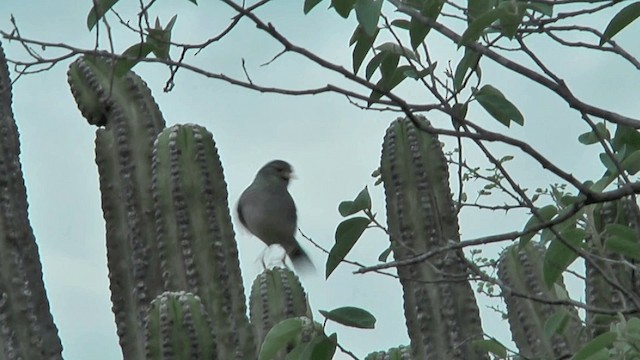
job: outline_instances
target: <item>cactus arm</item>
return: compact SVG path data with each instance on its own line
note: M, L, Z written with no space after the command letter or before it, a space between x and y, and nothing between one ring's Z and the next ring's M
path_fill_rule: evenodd
M256 351L252 333L246 313L246 304L238 257L238 253L227 200L227 191L222 168L211 134L202 127L195 125L176 125L164 131L159 135L154 148L153 161L153 191L156 213L156 225L164 284L168 290L189 290L200 297L211 319L215 338L220 340L217 344L218 358L241 360L255 358Z
M448 168L437 136L418 130L409 119L399 119L392 123L386 133L382 149L381 172L387 199L387 219L392 249L396 260L400 260L444 246L453 241L460 241L456 212L454 208L448 183ZM466 263L460 250L446 252L421 263L397 268L404 293L405 316L410 339L413 357L419 359L486 359L475 347L472 342L483 337L478 309L472 289L467 281L447 281L447 275L458 277L466 275ZM420 121L427 121L420 117Z
M91 124L102 126L96 133L96 163L98 167L104 217L106 224L107 253L112 304L124 359L144 359L144 316L151 300L164 291L159 269L159 261L155 247L155 230L152 213L151 182L151 156L153 140L164 126L164 120L145 83L136 75L130 72L122 78L113 77L108 60L89 56L80 58L70 65L68 80L79 109Z
M0 359L61 359L62 346L50 311L42 276L42 270L34 235L28 219L28 206L24 181L19 158L20 152L19 135L11 107L11 83L4 53L0 45L0 272Z

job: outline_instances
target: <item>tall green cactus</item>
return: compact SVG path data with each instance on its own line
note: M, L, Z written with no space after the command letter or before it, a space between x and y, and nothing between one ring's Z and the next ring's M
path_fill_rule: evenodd
M28 207L25 186L19 158L20 148L18 132L11 107L12 102L11 83L4 52L0 43L0 359L61 359L62 345L50 312L42 277L42 270L35 238L28 219Z
M156 219L157 241L161 268L166 290L186 290L198 295L212 320L214 336L217 340L217 358L241 360L254 357L256 352L252 333L246 313L246 304L239 264L237 246L229 212L226 185L221 164L211 134L202 127L195 125L177 125L163 131L158 137L153 152L153 191Z
M608 270L625 289L640 294L640 272L628 264L637 264L636 260L626 257L619 252L615 252L608 249L608 242L612 237L610 233L613 227L626 229L635 235L635 242L640 241L640 210L633 199L625 198L617 201L600 204L594 209L593 218L594 225L588 243L590 252L595 255L593 260L600 268ZM587 304L594 308L613 309L629 308L633 303L631 299L606 281L600 272L593 268L592 264L588 263L585 265L586 281L586 298ZM591 336L596 336L603 332L608 331L611 323L618 317L598 314L588 311L587 316ZM625 314L626 317L637 316L639 312L631 314Z
M250 306L250 316L256 339L258 346L263 342L267 334L271 328L283 320L300 316L306 316L311 317L305 292L297 276L290 270L276 267L276 268L262 272L254 281L251 289ZM284 359L286 355L286 351L282 350L279 355L279 358Z
M106 240L112 304L124 359L144 359L145 349L143 320L150 302L164 290L160 270L158 253L155 249L156 236L152 209L153 205L151 194L151 158L153 141L166 124L144 81L131 72L120 78L113 75L112 63L98 57L81 57L72 64L68 72L68 81L79 108L90 124L104 127L96 130L96 162L98 166L103 212L106 224Z
M581 347L586 339L586 332L580 321L577 310L573 307L566 305L560 306L552 304L561 300L566 290L561 280L556 284L557 288L548 289L544 283L543 272L544 247L529 241L524 247L517 244L512 245L503 250L498 263L498 275L500 279L508 288L503 290L503 296L507 307L512 336L522 356L529 358L567 358ZM561 333L545 334L545 328L547 323L553 316L564 317L564 325ZM539 299L529 299L522 296L528 294L534 294Z
M387 202L387 220L391 244L396 260L401 260L460 241L456 212L454 208L448 183L448 168L437 136L418 130L411 120L407 118L394 121L388 129L382 147L381 173ZM482 359L486 357L473 346L474 340L482 339L483 335L478 309L472 289L467 281L447 281L449 275L457 278L466 276L466 263L460 250L452 250L437 255L420 263L398 267L398 274L403 287L405 314L411 345L413 357L417 359ZM429 126L427 120L420 116L418 120Z

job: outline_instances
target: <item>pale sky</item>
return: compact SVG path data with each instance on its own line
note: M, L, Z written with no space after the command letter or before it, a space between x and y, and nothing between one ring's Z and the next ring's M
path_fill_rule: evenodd
M213 133L225 171L230 203L234 206L241 191L251 182L256 171L271 159L284 159L293 165L298 178L289 186L298 208L300 229L327 249L333 245L335 228L342 219L336 210L340 201L351 199L368 184L380 222L385 218L383 187L374 187L370 173L378 166L383 133L396 113L359 110L338 94L297 97L258 93L180 70L174 91L167 94L162 91L169 70L157 64L142 64L134 69L147 82L168 123L199 123ZM109 297L104 231L93 145L95 130L81 116L70 93L65 75L69 62L65 62L44 73L23 77L13 86L13 108L21 136L23 169L28 192L30 218L40 250L46 289L67 359L121 359ZM583 181L599 177L602 168L597 159L597 149L578 145L576 135L588 130L577 114L543 88L483 60L484 81L498 87L525 114L526 127L505 128L476 108L470 111L470 118L486 127L526 141ZM401 288L396 281L375 274L353 275L354 267L342 264L327 282L322 273L301 278L317 320L323 321L317 310L356 305L372 312L378 320L375 330L360 330L329 324L328 333L337 332L341 344L363 358L367 353L409 343L404 322ZM242 58L255 84L300 89L333 83L361 90L297 55L286 54L267 66L260 66L280 52L280 46L246 20L229 37L187 61L210 71L243 78ZM583 51L567 51L546 42L533 42L534 47L584 100L629 116L640 114L637 89L638 72L618 59ZM344 20L323 4L304 17L301 1L270 3L258 12L292 41L350 69L351 53L347 43L356 22L354 17ZM5 0L0 3L0 30L11 31L10 14L14 15L23 36L46 41L67 43L79 47L91 47L96 37L86 29L85 21L91 2L72 0L45 1ZM179 12L172 39L181 43L200 42L224 28L233 13L220 2L204 2L197 7L186 1L156 3L153 13L164 23ZM460 216L462 240L521 229L528 218L522 213L505 214L463 210ZM508 167L523 187L538 188L559 181L519 152L504 146L492 146L499 155L513 154L517 157ZM261 266L257 259L264 246L235 223L246 294ZM367 231L348 258L372 265L389 243L380 230ZM500 302L480 297L484 331L508 344L508 324L486 307ZM462 54L444 38L434 33L428 39L442 73L449 60L454 68ZM639 57L640 46L632 34L638 26L619 34L618 42ZM397 91L414 102L429 101L423 89L406 84ZM116 32L115 47L119 53L136 41L136 36ZM19 44L2 41L8 58L24 59L25 54ZM301 238L318 269L324 269L325 255ZM123 16L133 16L137 2L122 2L115 7ZM472 162L481 158L476 148L467 144L467 155ZM450 120L427 114L437 126L447 127ZM593 20L597 28L604 28L610 14ZM485 250L486 255L493 255L505 244ZM456 143L443 138L449 151ZM578 284L573 293L581 300ZM54 56L56 51L44 51L43 55Z

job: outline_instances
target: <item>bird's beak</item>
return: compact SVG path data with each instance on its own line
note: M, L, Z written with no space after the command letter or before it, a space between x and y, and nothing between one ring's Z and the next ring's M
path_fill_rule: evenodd
M288 180L297 179L297 177L293 172L292 170L291 172L289 172L285 173L285 178Z

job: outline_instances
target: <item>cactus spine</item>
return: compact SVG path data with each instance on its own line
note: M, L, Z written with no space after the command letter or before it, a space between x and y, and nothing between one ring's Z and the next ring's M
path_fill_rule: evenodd
M448 183L447 165L437 137L420 130L408 119L398 119L391 124L385 136L382 150L381 171L387 202L387 220L391 244L396 260L400 260L444 246L453 241L459 241L459 229ZM487 358L475 349L472 343L483 336L478 309L472 289L467 281L447 281L447 276L466 277L466 264L461 251L449 251L417 264L399 267L398 272L404 292L404 304L406 321L411 342L412 356L417 359L482 359ZM427 120L419 116L418 120L428 124Z
M551 303L562 299L555 288L548 289L544 284L543 271L544 247L529 241L525 246L521 247L517 244L512 245L503 250L498 263L498 277L509 289L502 292L507 307L510 326L513 339L519 350L521 355L527 358L566 358L577 351L584 342L586 334L575 308L567 305L560 306ZM554 314L558 314L561 310L568 316L564 331L548 336L545 332L545 324ZM533 300L524 298L519 294L533 294L548 301ZM560 292L566 292L561 280L555 284L561 288Z
M42 270L35 238L28 217L28 207L25 186L19 158L20 148L18 132L11 107L12 102L11 83L4 53L0 43L0 270L0 359L61 359L62 346L50 312L42 277Z
M214 338L211 329L210 319L199 297L188 292L166 292L153 299L146 318L147 342L147 360L200 359L217 359Z
M91 124L105 127L96 130L96 162L98 166L103 210L106 226L107 251L112 304L124 359L143 359L145 354L144 339L144 318L148 306L152 299L163 291L159 268L159 261L155 247L155 228L152 214L151 181L151 155L153 141L164 126L164 120L145 83L136 75L131 72L121 78L114 77L109 61L96 57L81 57L70 66L68 78L71 89L80 110Z
M246 303L239 265L238 254L227 201L227 192L222 168L212 136L205 128L195 125L177 125L163 131L158 137L153 151L153 193L155 206L156 228L164 285L167 290L188 290L199 296L212 320L213 332L217 340L218 358L243 360L255 357L255 345L246 312Z

